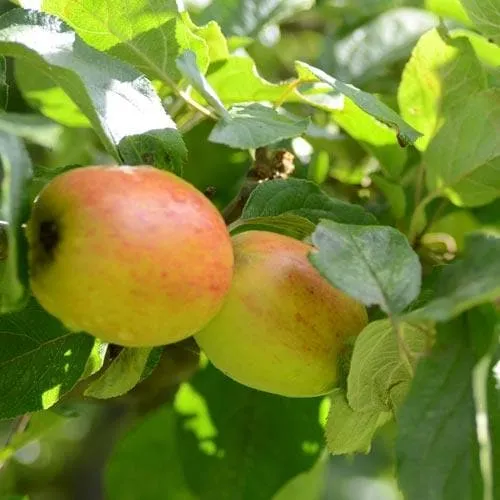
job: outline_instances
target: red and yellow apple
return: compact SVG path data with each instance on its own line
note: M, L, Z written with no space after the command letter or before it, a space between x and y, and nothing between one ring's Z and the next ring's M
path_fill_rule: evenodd
M221 310L203 330L194 336L210 361L225 374L244 385L267 392L294 397L304 397L320 395L330 392L338 382L338 362L348 340L360 333L367 323L367 315L365 307L341 291L331 286L310 263L307 256L312 249L310 245L283 235L261 231L249 231L233 236L235 265L232 285Z
M27 229L32 291L41 305L74 331L86 331L104 340L126 346L151 346L172 343L190 336L208 323L220 309L230 286L233 268L233 256L230 238L223 219L212 204L194 187L171 173L146 166L129 167L91 166L72 170L54 178L41 192L35 201Z

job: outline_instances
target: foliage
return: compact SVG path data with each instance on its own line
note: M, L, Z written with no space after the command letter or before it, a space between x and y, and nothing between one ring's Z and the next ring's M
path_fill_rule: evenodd
M98 463L107 499L307 500L360 498L329 488L329 480L351 463L340 456L355 455L350 469L363 476L390 477L392 499L398 487L406 500L493 499L500 496L500 4L489 0L413 0L364 2L360 0L213 0L205 9L193 2L149 0L23 0L0 8L0 266L0 438L0 495L4 498L27 498L64 475L62 462L42 482L36 473L30 481L19 464L35 449L66 449L59 436L65 429L94 426L80 446L109 459ZM326 398L289 399L256 391L233 382L211 366L190 342L164 348L116 350L84 332L73 333L40 307L30 293L25 226L33 199L44 185L61 172L85 164L150 164L184 177L210 198L224 217L232 234L253 229L278 232L313 244L309 259L327 281L368 306L370 322L357 338L343 363L342 383ZM361 454L376 458L382 446L388 456L364 473Z

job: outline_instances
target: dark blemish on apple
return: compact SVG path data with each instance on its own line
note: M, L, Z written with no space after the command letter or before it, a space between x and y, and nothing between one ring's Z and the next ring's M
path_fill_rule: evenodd
M215 195L217 191L216 187L214 186L208 186L203 192L206 197L211 200Z
M299 312L298 311L295 315L295 320L299 323L305 323L305 319L301 313Z
M40 222L39 237L39 241L41 245L44 250L48 255L53 256L55 249L59 242L60 236L57 224L51 220L49 220Z
M154 155L151 153L144 153L141 157L142 162L147 165L154 165Z

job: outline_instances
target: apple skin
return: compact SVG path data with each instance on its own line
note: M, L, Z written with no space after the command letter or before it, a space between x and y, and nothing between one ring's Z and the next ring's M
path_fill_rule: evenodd
M146 166L127 167L90 166L71 170L53 179L41 192L35 201L27 229L31 284L34 295L44 308L74 331L85 331L106 341L126 346L156 346L175 342L190 336L208 323L221 307L231 282L233 266L233 255L230 237L222 217L208 199L194 187L171 173Z
M232 285L222 309L206 327L194 337L210 361L219 369L234 380L255 389L290 397L308 397L326 394L337 385L337 363L348 339L360 333L367 323L367 314L364 306L329 284L310 263L307 256L313 247L300 241L279 234L261 231L249 231L233 236L235 265Z

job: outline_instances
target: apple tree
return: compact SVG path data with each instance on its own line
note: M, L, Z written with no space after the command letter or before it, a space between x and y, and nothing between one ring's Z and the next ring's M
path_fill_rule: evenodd
M356 500L372 498L418 500L497 500L500 494L500 2L493 0L211 0L20 0L0 6L0 497L5 499L216 500Z

